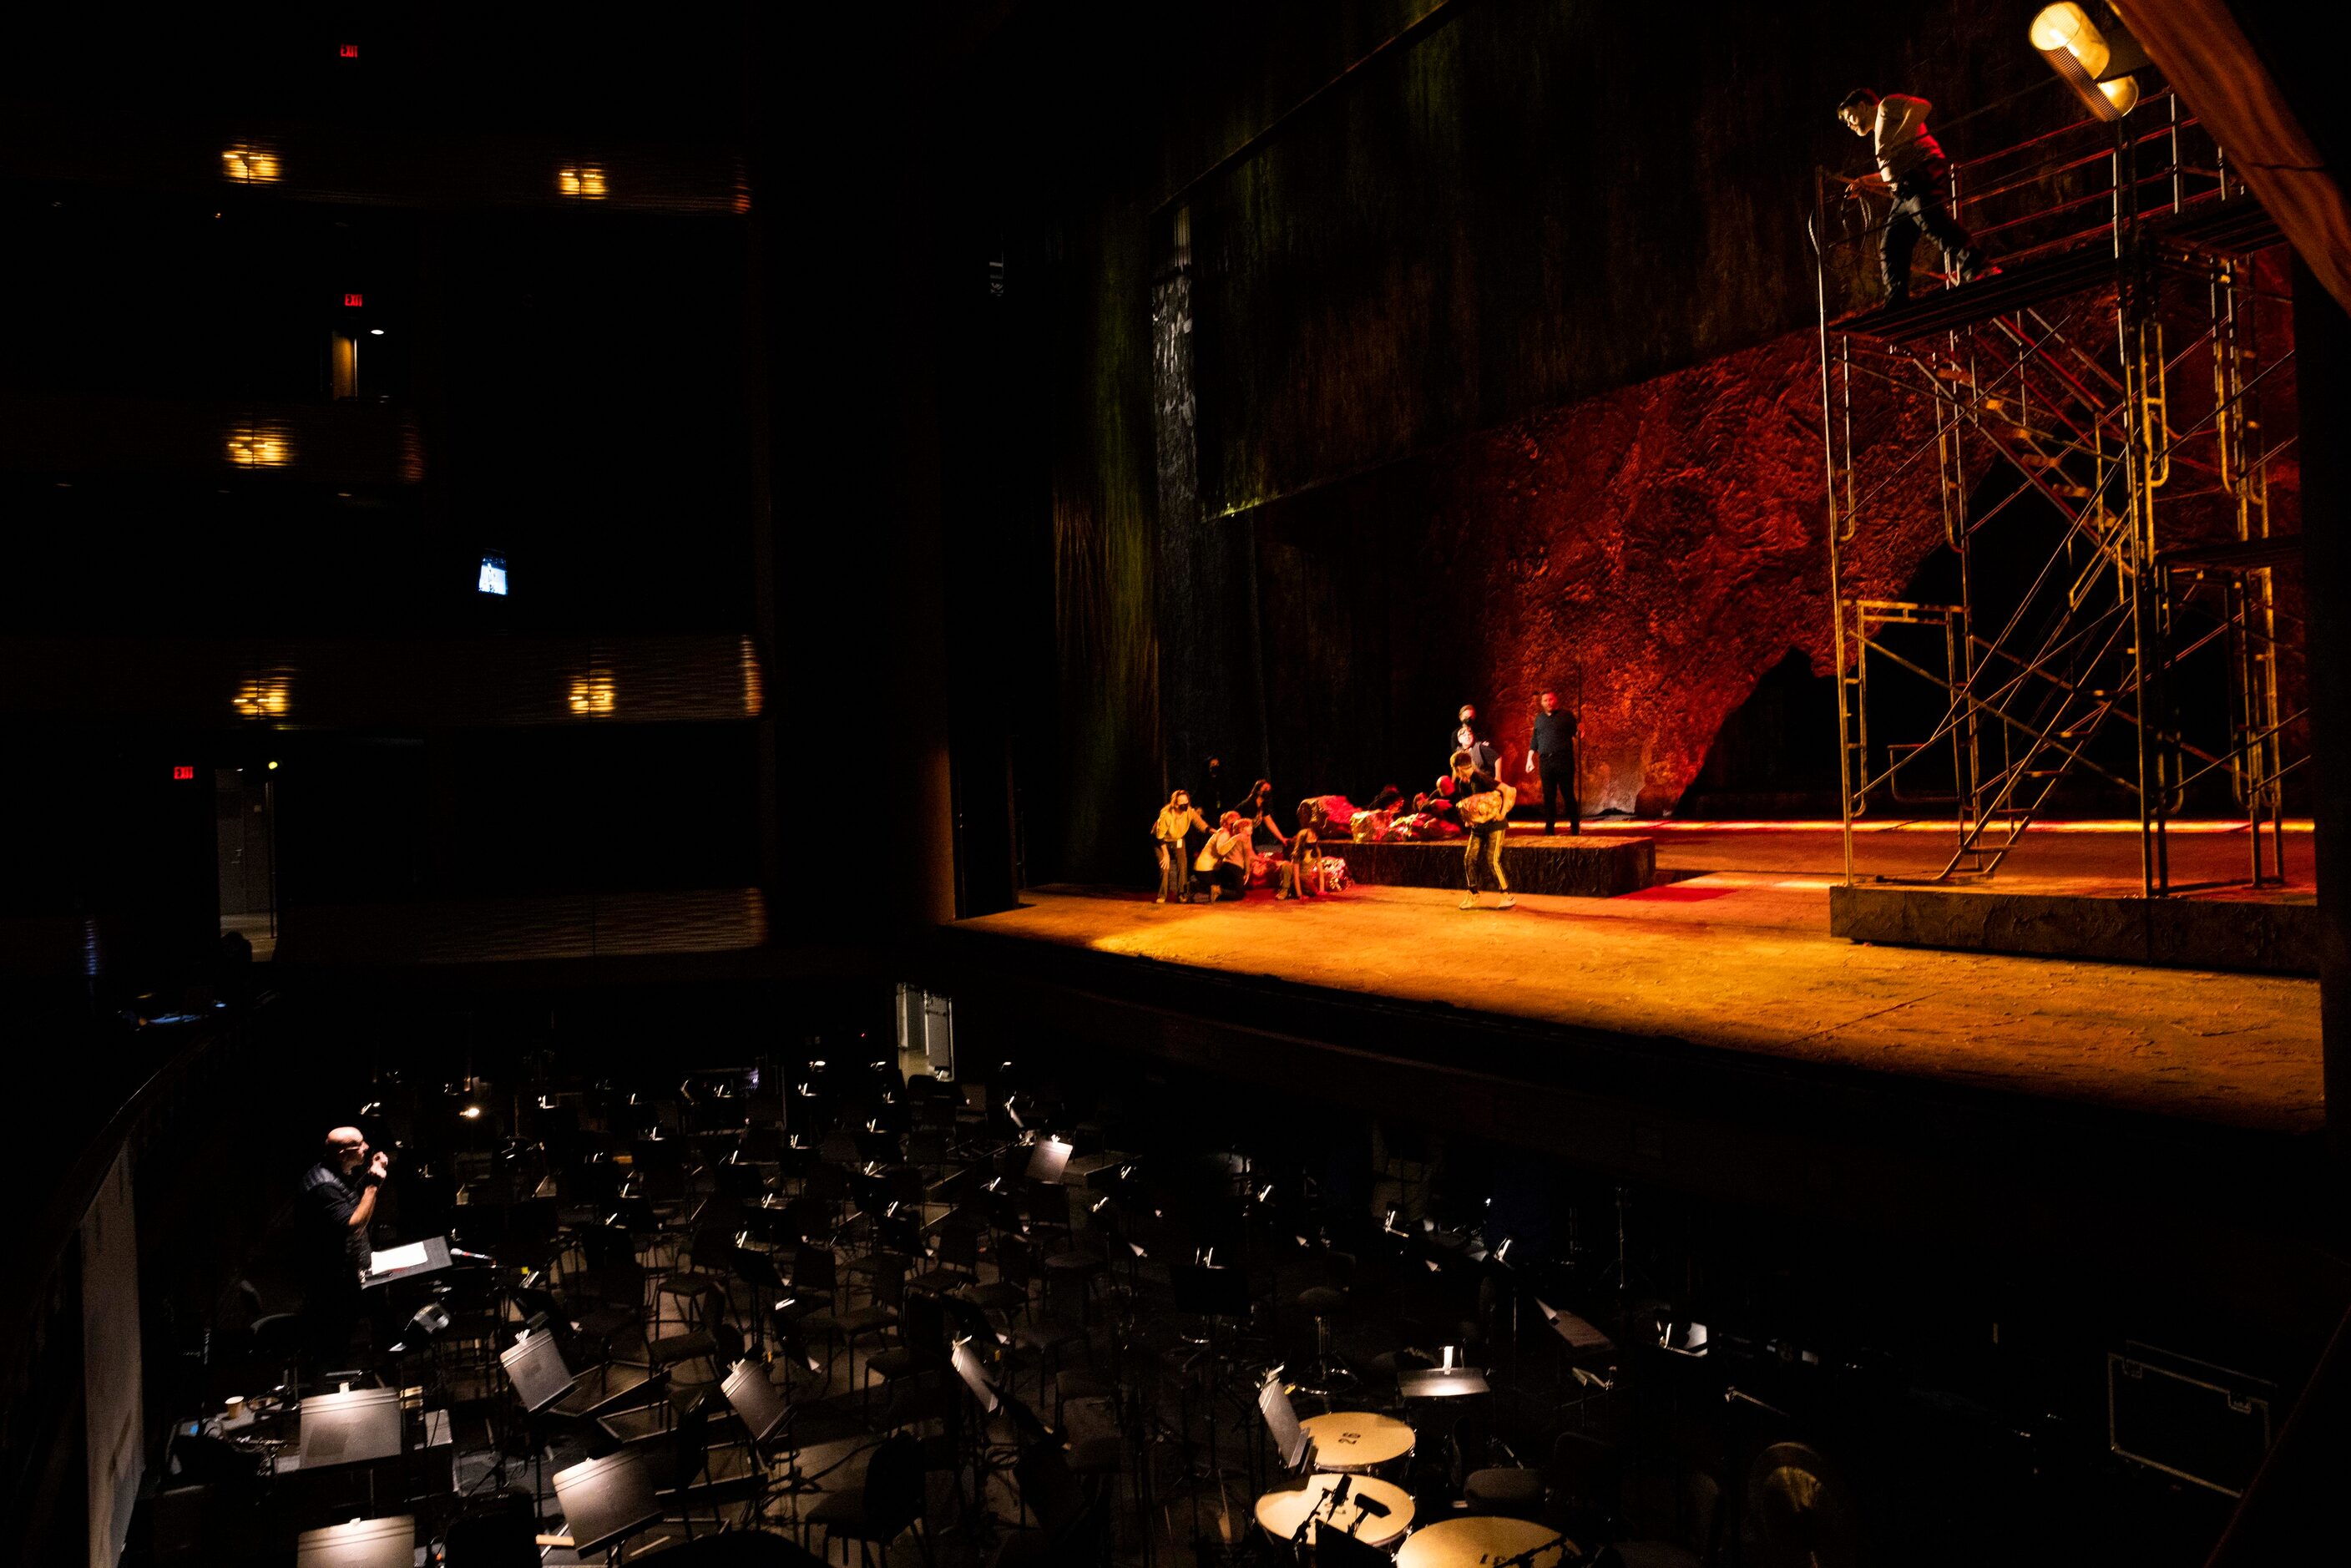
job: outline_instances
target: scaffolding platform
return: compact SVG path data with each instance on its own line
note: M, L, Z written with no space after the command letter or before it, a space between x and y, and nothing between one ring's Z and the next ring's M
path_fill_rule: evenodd
M2085 246L2014 265L2004 265L1999 274L1958 286L1912 295L1902 306L1861 310L1830 321L1827 330L1899 344L1983 324L2001 316L2013 316L2084 291L2115 287L2117 260L2110 251ZM2148 220L2143 232L2146 242L2187 256L2246 256L2284 242L2268 211L2249 197L2241 195Z
M2273 578L2299 565L2297 528L2271 515L2270 469L2294 444L2278 372L2292 361L2287 298L2260 258L2283 242L2278 229L2175 95L2163 90L2122 123L2077 122L1947 169L1946 202L2001 271L1962 284L1936 273L1900 307L1847 309L1872 293L1883 223L1852 199L1846 177L1822 170L1813 223L1819 260L1821 378L1846 885L1832 902L1839 929L1860 939L2172 963L2297 974L2304 962L2299 896L2285 890L2284 780L2306 761L2301 622ZM1987 887L2031 825L2085 789L2135 802L2139 828L2137 885L2094 892ZM1866 544L1923 514L1941 519L1944 589L1872 598L1847 581L1847 562ZM1892 804L1907 817L1948 811L1952 849L1938 874L1875 878L1855 859L1855 821ZM2167 856L2170 823L2216 814L2248 825L2243 899L2173 884ZM2178 896L2178 914L2147 908Z
M2147 898L2134 885L2091 891L2036 887L2029 879L1928 886L1863 882L1834 885L1829 890L1830 929L1833 936L1878 945L2283 976L2316 977L2320 930L2314 892L2263 888L2172 889L2165 897Z

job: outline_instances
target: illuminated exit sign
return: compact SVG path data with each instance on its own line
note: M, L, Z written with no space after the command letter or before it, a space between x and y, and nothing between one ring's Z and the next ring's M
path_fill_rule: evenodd
M356 59L359 56L359 47L355 44L343 44L339 47L339 57L347 59Z
M363 295L360 293L352 293L347 292L342 296L344 308L359 308L363 307Z
M195 769L193 766L176 765L172 768L172 778L176 781L193 780L195 777Z

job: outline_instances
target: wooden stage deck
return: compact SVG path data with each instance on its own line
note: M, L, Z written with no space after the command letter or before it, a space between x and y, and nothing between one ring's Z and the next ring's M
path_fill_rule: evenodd
M1279 903L1261 892L1241 904L1154 905L1146 896L1048 890L1027 894L1026 908L962 923L955 930L1146 959L1229 977L1252 977L1639 1040L1670 1041L1801 1064L1864 1071L2251 1130L2314 1133L2323 1124L2317 987L2308 979L1856 945L1828 934L1826 879L1770 870L1706 873L1610 900L1525 895L1514 911L1459 911L1449 891L1363 886L1311 904Z

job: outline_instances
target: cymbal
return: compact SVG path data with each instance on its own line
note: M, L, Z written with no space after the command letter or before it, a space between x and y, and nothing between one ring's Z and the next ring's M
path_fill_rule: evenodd
M1482 1568L1554 1542L1531 1560L1531 1568L1559 1568L1580 1552L1573 1542L1559 1540L1559 1531L1538 1522L1499 1516L1469 1516L1440 1520L1412 1533L1397 1555L1397 1568Z
M1398 1371L1396 1380L1400 1397L1406 1401L1469 1396L1489 1393L1489 1385L1482 1371L1472 1368L1433 1368Z
M1400 1486L1369 1476L1347 1476L1334 1472L1319 1472L1307 1478L1302 1485L1270 1492L1259 1498L1254 1512L1261 1529L1278 1542L1290 1542L1310 1513L1322 1509L1327 1498L1343 1479L1351 1481L1349 1496L1333 1508L1322 1512L1322 1529L1340 1531L1371 1546L1386 1549L1403 1537L1414 1516L1414 1501ZM1365 1511L1359 1500L1365 1498L1385 1506L1389 1511L1384 1516Z
M1313 1442L1314 1463L1322 1469L1346 1472L1367 1470L1411 1455L1415 1443L1414 1430L1402 1420L1375 1413L1342 1411L1308 1417L1301 1423Z
M1825 1568L1847 1568L1861 1557L1856 1507L1838 1471L1819 1453L1801 1442L1784 1441L1772 1444L1757 1456L1747 1472L1745 1507L1756 1528L1756 1561L1768 1565L1804 1564Z

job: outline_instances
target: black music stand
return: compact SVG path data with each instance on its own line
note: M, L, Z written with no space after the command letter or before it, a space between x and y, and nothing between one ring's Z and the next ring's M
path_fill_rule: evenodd
M308 1396L300 1405L300 1468L307 1469L393 1458L402 1451L403 1432L400 1392L395 1389L364 1389Z
M1257 1402L1283 1469L1301 1475L1311 1471L1313 1440L1297 1416L1277 1369L1260 1385Z
M805 1490L821 1490L802 1480L798 1465L799 1445L788 1430L794 1413L789 1392L789 1370L786 1370L787 1388L778 1390L772 1378L769 1364L747 1359L737 1363L721 1383L722 1395L748 1433L754 1456L759 1458L765 1475L765 1449L778 1434L783 1435L786 1469L782 1492L793 1500L793 1524L799 1524L797 1497ZM764 1520L767 1500L764 1488L757 1513Z
M537 1415L563 1397L575 1385L577 1378L565 1363L553 1333L543 1331L527 1334L499 1354L500 1360L520 1405L528 1414Z
M1029 1161L1025 1173L1025 1180L1035 1184L1056 1185L1061 1182L1075 1147L1071 1144L1053 1138L1040 1138L1032 1147Z
M1568 1345L1574 1355L1595 1354L1604 1355L1614 1352L1614 1343L1604 1332L1578 1316L1551 1305L1538 1297L1535 1301L1552 1332Z
M1001 1406L1002 1397L989 1378L977 1354L970 1349L967 1339L958 1339L952 1344L951 1358L954 1368L979 1405L984 1414L993 1414Z
M299 1533L296 1541L295 1568L413 1568L415 1551L415 1518L403 1515L362 1520Z
M407 1247L394 1249L382 1252L371 1252L370 1267L361 1276L362 1289L374 1289L398 1281L446 1270L452 1263L446 1237L434 1237L410 1246L422 1250L419 1257ZM391 1266L379 1266L378 1260L386 1260Z
M498 1356L523 1416L524 1435L531 1446L533 1521L537 1521L538 1502L543 1494L543 1463L547 1445L543 1427L544 1413L573 1389L578 1378L566 1364L552 1332L527 1333ZM502 1447L499 1460L502 1485L505 1453Z
M764 1445L790 1421L792 1411L789 1403L774 1385L764 1364L747 1359L737 1363L722 1382L722 1394L746 1428L754 1446Z
M638 1454L625 1450L607 1458L589 1460L556 1473L553 1481L560 1508L572 1534L574 1554L585 1558L600 1551L611 1553L616 1562L618 1549L627 1537L661 1521L662 1516L651 1477Z
M1246 1271L1197 1262L1170 1264L1170 1274L1175 1303L1179 1311L1204 1319L1207 1330L1205 1340L1207 1472L1204 1478L1188 1461L1185 1485L1192 1493L1193 1534L1196 1546L1205 1542L1201 1526L1199 1488L1204 1479L1217 1488L1221 1511L1224 1482L1217 1409L1224 1390L1225 1354L1219 1341L1218 1323L1228 1319L1246 1322L1250 1306ZM1191 1416L1187 1382L1181 1436L1189 1456L1191 1441ZM1253 1446L1249 1458L1249 1473L1253 1479L1257 1469Z
M1552 1332L1563 1345L1559 1367L1563 1375L1555 1385L1555 1413L1572 1402L1563 1396L1569 1377L1579 1386L1573 1402L1577 1407L1581 1425L1592 1388L1606 1391L1614 1385L1608 1378L1587 1371L1584 1364L1603 1362L1613 1356L1616 1348L1607 1333L1574 1313L1554 1307L1538 1296L1535 1302Z

